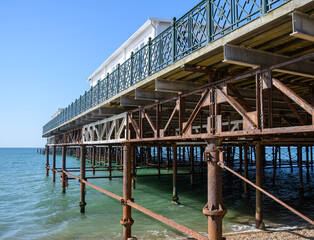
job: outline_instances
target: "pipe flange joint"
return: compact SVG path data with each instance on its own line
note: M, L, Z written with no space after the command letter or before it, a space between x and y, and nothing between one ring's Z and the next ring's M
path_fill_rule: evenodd
M132 226L134 224L134 220L131 218L125 219L127 218L122 218L120 221L121 225L126 226L124 227L128 226Z
M208 207L208 205L207 203L203 209L203 213L206 217L219 216L223 216L227 213L227 209L223 206L220 204L219 203L219 207L218 209L214 209L210 210Z
M84 207L88 204L84 201L82 201L77 204L81 207Z

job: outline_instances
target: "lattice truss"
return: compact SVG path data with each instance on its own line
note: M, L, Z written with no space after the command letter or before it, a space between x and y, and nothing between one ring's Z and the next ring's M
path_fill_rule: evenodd
M97 122L89 124L83 126L82 131L82 142L87 144L92 143L101 143L120 142L126 139L126 128L127 114L123 113Z
M81 129L77 129L69 131L68 131L64 133L57 135L51 138L49 144L80 144L82 139L82 133Z
M253 135L288 134L313 133L314 129L313 125L314 121L314 110L313 106L281 81L273 77L272 72L277 66L273 65L269 68L264 68L244 75L245 78L250 77L255 89L240 91L233 82L241 79L241 75L234 78L231 77L218 81L210 86L205 87L186 93L180 94L176 97L143 107L131 111L128 117L128 139L133 140L154 139L158 140L187 139L193 139L217 137L227 137L232 136L236 137ZM313 54L309 54L289 61L278 63L282 65L305 60L313 56ZM279 100L281 105L277 106L274 97ZM248 95L250 92L250 101L246 100ZM287 112L282 115L282 111Z

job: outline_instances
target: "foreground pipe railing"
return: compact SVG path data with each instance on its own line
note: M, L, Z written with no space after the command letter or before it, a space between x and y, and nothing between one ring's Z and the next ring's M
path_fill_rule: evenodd
M150 216L155 219L172 227L194 238L202 240L208 239L207 237L186 227L167 218L163 216L132 202L131 200L127 200L126 204L131 207L132 207L145 214ZM97 190L121 202L122 202L123 198L117 195L106 190L96 186L96 185L92 184L87 181L76 176L64 170L62 172L72 177L80 182L84 183Z
M271 198L278 203L291 211L306 221L313 225L314 225L314 221L305 216L301 213L296 210L282 201L272 195L263 189L247 179L242 176L233 170L226 166L223 162L219 162L218 165L219 166L222 168L227 170L232 173L258 190L266 195Z

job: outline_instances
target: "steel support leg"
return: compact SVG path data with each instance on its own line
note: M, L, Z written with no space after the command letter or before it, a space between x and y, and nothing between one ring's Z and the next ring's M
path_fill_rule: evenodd
M205 150L205 161L207 161L208 173L208 177L207 181L208 187L208 196L207 194L208 201L203 210L203 214L207 217L208 221L208 240L222 240L222 220L224 216L227 212L227 210L224 206L222 200L222 169L218 165L219 161L222 161L223 157L223 152L218 150L216 143L210 143Z
M177 201L179 200L177 188L177 146L175 145L173 145L173 190L172 203L176 204L180 203Z
M56 162L56 146L54 146L53 149L53 154L52 167L54 171L52 173L52 181L55 182L55 176L56 172L55 174Z
M109 180L113 179L111 178L112 174L111 159L112 161L111 151L112 153L112 148L109 144L108 151L108 155L107 153L108 161L108 166Z
M158 168L158 176L160 180L161 174L161 148L159 145L157 148L157 154Z
M62 193L66 193L66 188L67 176L63 171L67 170L66 169L66 146L62 146L62 172L61 185Z
M94 145L92 148L92 166L93 172L92 170L93 174L94 176L95 174L95 168L96 154L96 148Z
M263 151L262 150L262 146L260 141L256 141L258 142L255 142L256 150L256 185L260 187L262 187L262 174L263 166L262 168L263 159L262 155ZM264 228L263 218L262 207L262 192L256 189L256 211L255 215L256 223L256 228L260 228L258 229Z
M191 146L190 149L190 182L193 186L194 182L194 147Z
M48 170L49 164L49 146L46 146L46 176L49 176L49 168Z
M302 158L302 147L303 146L299 145L297 147L297 154L299 169L299 190L302 195L303 193L303 170L302 161L303 163Z
M132 170L132 184L134 190L136 187L136 149L138 148L134 147L132 152L131 153Z
M243 175L247 180L248 178L248 157L247 159L248 153L248 147L246 144L244 147L244 156L243 154L244 158L244 175ZM244 192L243 197L246 197L247 198L249 194L248 187L248 183L246 182L244 182Z
M86 149L85 145L82 145L80 148L81 152L81 156L80 171L80 178L85 180L85 175L86 157ZM86 204L85 199L86 190L85 187L85 183L81 182L80 183L80 203L79 201L80 211L81 213L85 213L85 208Z
M123 145L123 217L120 222L123 226L123 238L124 240L128 240L128 238L131 238L131 226L133 225L134 221L131 216L131 207L126 204L127 200L131 200L131 151L132 153L131 144L127 143Z

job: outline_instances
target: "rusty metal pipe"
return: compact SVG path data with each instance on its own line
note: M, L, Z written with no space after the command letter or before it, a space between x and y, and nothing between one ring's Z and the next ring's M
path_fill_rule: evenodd
M179 200L177 188L177 145L173 145L173 162L172 160L173 164L173 194L172 199L173 203L179 204L178 203L180 202L178 202Z
M222 240L222 217L226 214L227 210L224 206L222 200L222 170L217 164L220 158L223 158L223 153L219 148L220 152L219 152L215 142L212 142L206 147L205 152L205 159L207 162L208 173L207 177L208 191L207 197L208 201L203 210L203 214L207 217L208 221L208 239L213 240Z
M49 166L49 146L46 146L46 176L49 176L49 168L48 170Z
M262 164L263 166L262 152L263 154L261 143L260 141L259 141L255 143L256 147L256 185L260 187L262 187L262 173L263 169ZM264 228L263 218L262 203L262 192L260 192L257 188L256 191L256 210L255 214L256 224L256 228Z
M85 179L85 175L86 157L86 149L85 145L82 145L81 148L81 155L80 172L80 179ZM80 203L79 201L80 211L81 213L85 213L85 205L86 207L85 196L86 191L85 187L85 183L81 182L80 183Z
M62 178L61 185L62 193L66 193L66 174L64 172L66 169L66 146L64 146L66 145L62 146Z
M126 204L126 203L130 198L131 200L131 153L133 149L130 143L127 143L123 145L123 203L124 201L123 208L123 217L120 222L123 226L123 239L126 240L131 237L131 226L133 225L134 221L131 216L131 207Z
M53 156L52 165L52 169L55 170L56 166L56 148L57 147L53 146ZM55 182L55 175L56 177L55 173L57 172L53 171L52 172L52 181Z

